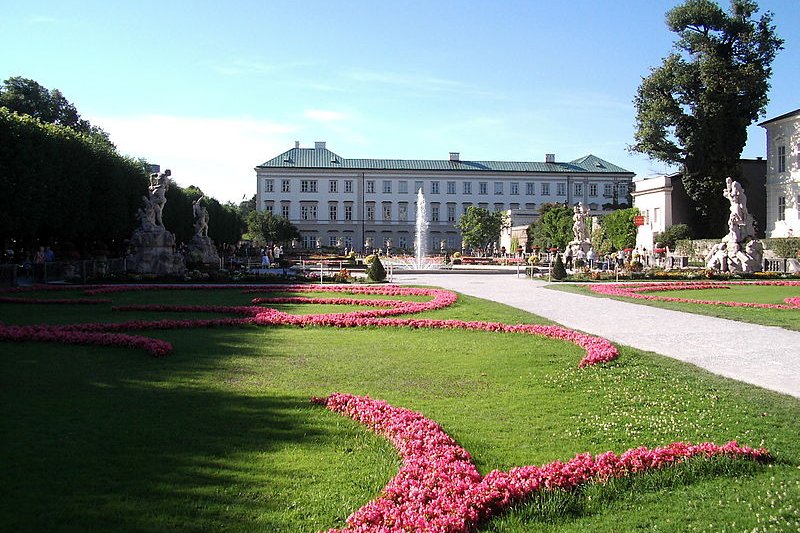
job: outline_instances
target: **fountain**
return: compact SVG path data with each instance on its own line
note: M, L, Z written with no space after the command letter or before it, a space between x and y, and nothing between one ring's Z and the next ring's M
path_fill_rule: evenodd
M415 227L414 252L414 256L393 256L380 259L383 263L399 270L424 270L439 269L442 265L442 261L440 257L426 257L426 245L428 237L428 226L426 202L421 187L417 193L417 201Z
M417 204L415 226L415 237L414 246L415 252L414 269L425 269L425 244L427 241L427 233L428 225L426 204L422 188L417 191Z

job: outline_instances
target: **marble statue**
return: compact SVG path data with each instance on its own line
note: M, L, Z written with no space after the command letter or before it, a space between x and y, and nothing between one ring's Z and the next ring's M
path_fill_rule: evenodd
M763 247L760 241L755 239L753 220L747 209L747 198L743 188L740 183L729 176L726 180L723 195L729 202L728 233L720 243L714 245L706 257L706 268L720 272L741 273L749 273L761 271L763 266Z
M201 204L202 200L206 197L202 196L192 203L193 209L194 223L195 235L203 237L208 237L208 229L209 215L206 207Z
M213 242L208 236L209 218L209 214L207 208L202 204L206 196L202 196L193 202L192 207L195 233L191 240L187 245L186 254L186 261L190 266L211 265L219 265L220 261L219 254Z
M171 176L171 171L168 169L161 174L155 173L151 174L149 190L150 192L150 200L155 216L155 224L163 229L164 227L162 216L163 210L166 203L166 198L165 193L169 186L169 176Z
M170 170L166 170L160 174L155 173L150 176L149 194L143 197L143 207L138 209L137 216L140 225L134 231L130 240L132 253L126 257L126 270L142 274L171 275L182 275L185 271L185 267L183 257L175 252L175 236L164 227L162 215L166 199L165 193L169 185Z
M575 242L581 243L589 240L589 237L586 224L586 220L589 212L582 202L574 207L573 222L573 229L572 227Z

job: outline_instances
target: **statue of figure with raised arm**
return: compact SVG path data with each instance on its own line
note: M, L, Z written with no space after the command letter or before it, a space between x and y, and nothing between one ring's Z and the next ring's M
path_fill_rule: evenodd
M160 174L156 173L150 174L150 187L149 185L150 196L155 216L155 224L163 229L164 227L162 216L163 209L166 202L166 198L165 193L169 186L169 177L172 172L168 169Z
M586 225L586 221L589 212L582 202L574 207L573 226L574 242L581 243L589 240L589 237Z
M201 204L202 200L206 197L202 196L193 203L193 211L195 235L206 237L208 236L208 229L209 215L206 207Z

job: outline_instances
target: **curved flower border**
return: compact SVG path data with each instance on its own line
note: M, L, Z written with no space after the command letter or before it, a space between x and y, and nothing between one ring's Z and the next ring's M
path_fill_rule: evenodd
M526 334L567 341L584 348L586 352L578 366L583 367L611 361L619 356L618 350L607 340L577 332L560 326L527 324L510 325L494 322L451 320L392 318L398 315L411 314L448 307L457 301L457 294L447 290L393 286L303 285L239 286L244 294L273 293L299 293L320 292L346 294L399 296L425 296L433 298L424 302L414 302L403 300L291 297L268 298L254 297L250 306L203 306L150 304L118 306L111 308L116 311L201 312L244 315L240 318L223 318L199 320L182 320L130 321L109 324L97 323L65 325L7 326L0 324L0 340L129 346L144 349L154 356L164 356L172 351L172 346L165 341L126 334L118 332L137 330L179 329L253 325L272 326L283 325L300 327L321 326L346 328L353 327L395 327L467 330ZM304 303L362 305L377 308L343 313L293 315L257 305L261 303ZM93 295L149 290L231 289L227 286L144 285L140 286L106 286L85 288L84 294Z
M567 462L556 461L542 466L517 467L505 472L495 470L483 477L479 474L468 452L454 441L438 424L419 413L364 396L336 393L324 398L312 398L312 402L326 407L332 411L354 419L391 442L402 458L403 466L377 497L349 516L344 529L330 529L326 533L387 533L415 531L434 533L466 533L515 504L545 490L572 491L591 482L603 483L613 478L619 478L682 463L691 458L721 456L750 459L765 462L772 459L765 448L754 449L732 441L722 445L707 442L696 445L680 442L650 449L644 447L634 448L618 455L610 451L599 455L579 454Z
M732 285L760 285L783 286L800 286L800 281L756 281L754 282L724 282L700 283L684 282L633 284L601 284L588 286L591 291L599 294L649 300L734 307L800 310L800 297L789 297L784 300L785 304L771 304L748 302L705 300L661 296L641 293L646 292L655 292L666 291L716 289L728 289Z

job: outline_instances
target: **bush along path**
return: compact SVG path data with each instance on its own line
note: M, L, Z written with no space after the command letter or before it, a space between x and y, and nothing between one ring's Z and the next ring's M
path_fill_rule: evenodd
M438 424L419 413L364 396L336 393L324 398L312 398L312 402L360 422L369 429L387 438L396 448L404 464L378 497L348 516L345 529L329 529L327 533L396 533L414 531L434 533L464 533L473 531L481 524L512 506L545 491L575 491L580 487L677 465L692 458L724 457L765 462L771 460L767 449L754 449L732 441L722 445L675 442L662 447L630 449L620 455L610 452L597 455L579 454L567 462L555 461L543 466L522 466L506 472L494 471L481 477L466 450L459 446ZM92 323L62 325L0 326L0 340L12 342L48 342L141 348L154 356L168 355L174 348L166 341L128 333L132 331L242 326L394 327L478 330L502 333L521 333L571 342L586 350L580 368L616 360L620 353L609 341L557 326L526 324L511 325L495 322L402 318L396 317L450 306L457 301L457 294L447 290L390 286L336 286L282 285L240 287L247 294L282 293L336 293L335 297L280 296L276 297L254 296L249 306L130 305L113 307L113 311L204 312L234 315L226 318ZM293 315L263 306L272 303L346 304L373 307L345 313ZM84 288L85 296L107 295L129 291L185 290L212 290L228 286L105 286ZM94 304L100 301L88 298L64 299L30 298L23 303ZM400 300L346 298L353 295L422 296L431 298L423 303ZM17 294L3 299L7 303L17 303L25 297ZM49 289L33 286L36 291Z

